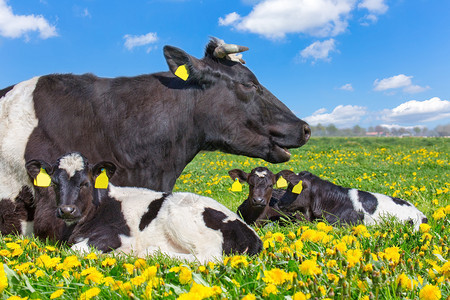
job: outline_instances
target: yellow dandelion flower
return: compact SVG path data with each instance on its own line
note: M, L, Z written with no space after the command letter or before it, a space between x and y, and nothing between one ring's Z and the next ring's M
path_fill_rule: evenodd
M433 285L427 284L429 285L426 285L420 290L419 295L420 300L437 300L441 299L442 296L439 287Z
M327 277L329 281L333 281L334 284L337 284L339 280L339 277L336 275L331 273L327 273Z
M179 280L181 284L187 284L191 282L192 280L192 273L190 269L186 267L182 266L180 269Z
M145 278L142 276L137 276L130 279L131 284L135 286L139 286L146 282Z
M410 279L404 272L398 276L396 280L396 284L400 286L401 286L402 289L407 290L412 290L414 286L418 285L417 284L417 281Z
M300 268L300 272L304 275L314 275L321 274L322 272L322 271L315 260L304 260L299 267Z
M98 295L99 295L100 291L101 291L100 288L96 287L94 287L81 294L79 300L88 300Z
M256 296L254 294L250 293L248 294L241 299L242 300L256 300Z
M141 258L140 258L135 261L134 266L138 269L144 269L146 266L147 268L147 264L145 260Z
M435 220L439 220L445 218L446 214L444 210L444 208L440 208L436 210L432 215L432 216Z
M280 243L284 242L285 238L285 235L283 233L277 232L273 234L273 238L276 242Z
M104 259L101 264L103 267L112 266L116 263L116 259L107 257L107 258Z
M50 295L50 299L55 299L61 297L64 292L64 290L62 289L58 289L60 290L57 290Z
M335 245L335 249L342 253L345 253L347 250L347 244L344 242L339 242Z
M373 270L373 265L370 263L366 264L363 268L363 271L368 272L372 272Z
M11 250L18 249L22 248L21 247L19 244L12 242L8 243L6 243L6 247Z
M336 266L337 266L337 261L335 260L328 260L326 264L327 268L332 268Z
M142 276L147 280L149 280L155 278L157 273L157 267L155 266L151 266L142 271Z
M420 231L420 232L424 233L428 233L430 231L431 227L431 226L426 223L422 223L422 225L421 223L419 227Z
M349 267L352 267L358 263L361 259L362 255L362 251L358 249L351 249L347 251L346 256L347 260L349 264Z
M0 256L6 257L10 257L11 256L11 252L9 250L5 249L1 249L0 252Z
M295 300L306 300L310 298L309 296L308 298L309 294L307 295L306 295L302 292L298 292L294 294L292 299Z
M34 273L34 275L37 277L35 278L39 278L45 276L45 273L41 270L39 270Z
M123 266L127 272L127 273L131 275L132 273L133 275L134 268L135 268L133 264L125 263L124 262Z
M11 253L11 257L16 257L21 255L22 253L23 255L23 250L20 248L16 248L18 249L14 249Z
M264 276L262 280L267 283L271 283L277 285L281 285L287 281L292 282L294 277L297 275L295 272L286 272L283 270L276 268L275 269L264 271Z
M445 262L441 268L441 271L443 275L447 278L449 278L450 276L450 261Z
M98 258L96 254L97 253L92 253L94 252L90 253L84 258L91 260L97 260Z
M279 291L275 285L273 284L269 284L264 288L263 292L263 296L267 297L268 296L272 294L276 295Z
M290 231L287 236L289 239L293 240L297 237L296 236L294 232Z
M384 258L387 260L389 260L396 264L399 262L400 258L400 248L396 247L389 247L385 249L384 254Z
M331 225L327 225L323 222L319 222L317 225L317 229L320 231L324 231L323 232L327 233L331 231L332 231L333 227Z
M43 267L48 269L50 268L54 268L61 260L61 258L60 257L56 257L52 258L46 254L44 254L37 258L36 263L39 267Z
M73 255L65 258L62 264L64 270L71 270L72 268L81 266L81 264L77 257L78 256Z
M353 234L359 236L367 237L371 237L371 235L369 234L367 229L366 226L362 224L352 228Z
M8 280L4 269L4 265L0 263L0 295L8 286Z

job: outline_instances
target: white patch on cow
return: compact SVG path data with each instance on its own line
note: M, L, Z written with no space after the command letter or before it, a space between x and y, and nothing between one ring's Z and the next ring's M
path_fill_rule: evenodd
M266 171L258 172L260 171L255 171L255 175L256 175L261 178L264 178L267 174L267 172Z
M58 168L65 170L70 178L75 175L76 171L82 171L84 168L84 161L82 156L77 153L72 153L70 154L65 156L60 159Z
M78 252L82 252L85 253L90 252L90 246L88 244L88 238L87 238L80 241L76 243L77 244L72 245L71 249Z
M24 160L25 149L30 135L38 124L38 120L35 113L34 107L33 94L39 77L35 77L27 81L22 82L14 86L4 97L0 98L0 195L0 199L4 198L14 200L23 186L28 186L32 189L25 167L25 158Z
M405 222L411 220L414 222L414 228L417 232L422 221L426 216L412 204L408 202L411 205L400 205L394 202L392 198L386 195L375 193L370 193L377 198L378 206L372 216L374 222L379 222L385 218L394 217L400 221Z
M348 191L348 195L353 205L354 210L355 210L359 212L365 212L363 208L362 203L359 201L358 190L355 189L351 189Z
M26 221L22 220L21 223L22 235L28 236L32 236L34 232L34 222L32 221Z

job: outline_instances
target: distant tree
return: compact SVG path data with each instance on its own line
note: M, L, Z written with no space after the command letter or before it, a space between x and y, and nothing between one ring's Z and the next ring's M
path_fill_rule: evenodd
M438 136L450 136L450 124L446 124L448 125L440 125L435 128L436 133L437 131Z
M355 125L352 129L352 131L353 135L358 136L360 136L365 135L366 131L366 130L358 125Z
M415 132L415 136L419 136L419 135L422 131L423 130L419 127L414 127L413 130Z
M329 124L326 128L326 131L328 135L332 136L336 136L338 132L338 131L337 127L333 124Z
M368 132L374 132L375 130L373 126L371 126L368 128Z

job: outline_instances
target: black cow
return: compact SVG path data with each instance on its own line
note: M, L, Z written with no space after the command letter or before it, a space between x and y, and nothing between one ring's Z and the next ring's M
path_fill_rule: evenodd
M171 191L177 178L188 163L202 150L212 151L217 150L235 154L261 158L273 163L286 162L290 157L289 148L301 147L310 138L310 128L305 122L299 119L282 103L258 82L254 74L239 61L234 53L243 51L247 48L229 44L213 37L205 49L205 56L201 59L194 58L182 50L171 46L164 46L164 56L171 71L133 77L100 78L90 74L81 75L59 74L36 77L0 91L0 201L15 201L21 190L29 194L31 185L24 166L25 162L33 158L54 161L63 154L73 151L84 153L90 161L109 160L118 167L113 183L119 186L130 186L145 187L160 191ZM8 233L1 224L0 232ZM25 232L25 228L16 228L20 232ZM182 79L174 75L181 73Z

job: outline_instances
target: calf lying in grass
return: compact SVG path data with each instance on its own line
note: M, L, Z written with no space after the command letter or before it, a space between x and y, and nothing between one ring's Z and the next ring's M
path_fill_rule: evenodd
M279 177L279 174L275 174L265 167L258 167L253 169L249 174L239 169L233 169L228 172L233 181L237 179L241 182L247 182L249 186L249 193L247 199L238 207L237 214L248 224L263 225L269 221L277 221L281 218L290 219L295 218L300 215L296 212L292 214L287 214L278 207L278 201L284 194L286 190L278 189L273 189L273 186Z
M377 193L372 193L338 186L330 182L324 180L308 172L304 171L297 174L288 170L284 170L279 173L289 182L286 192L278 203L280 209L287 213L292 213L300 210L305 216L306 220L311 221L318 219L325 219L331 224L342 223L353 224L362 223L368 225L377 223L389 217L394 217L400 221L405 222L410 222L417 231L421 223L427 223L427 217L412 204L404 200ZM301 182L301 193L293 193L293 187Z
M37 160L29 161L26 166L30 176L35 179L44 168L51 177L52 185L46 189L54 190L53 196L46 199L38 199L37 204L53 200L57 208L53 213L63 220L68 241L75 250L88 250L90 245L104 252L115 250L142 256L160 251L172 257L204 262L219 258L224 254L239 253L256 254L262 250L262 243L256 232L225 207L212 199L190 193L163 193L141 188L125 187L117 187L110 184L101 188L95 185L103 184L114 175L116 168L111 162L102 162L90 167L85 157L78 153L71 153L61 157L53 167L45 162Z

